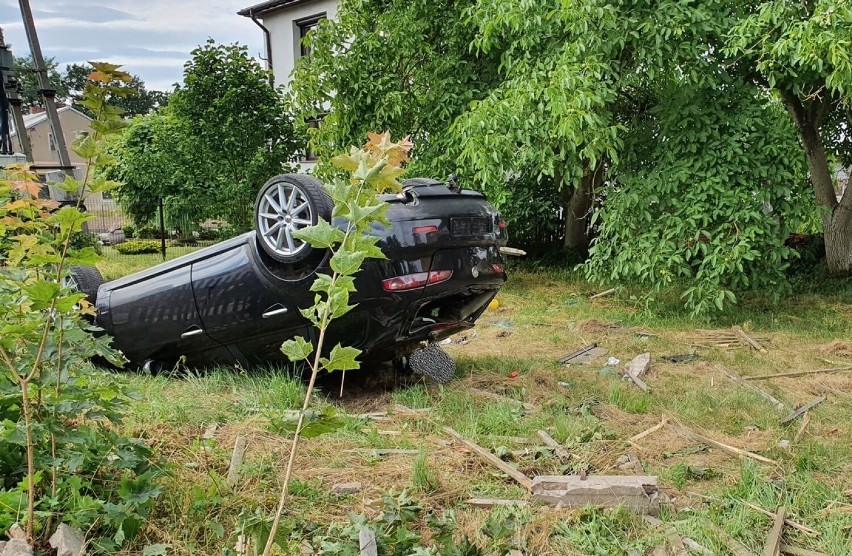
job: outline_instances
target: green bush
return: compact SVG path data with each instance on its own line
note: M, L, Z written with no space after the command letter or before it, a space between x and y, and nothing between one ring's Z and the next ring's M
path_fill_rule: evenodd
M132 240L116 245L115 248L119 253L128 255L149 254L155 254L161 252L161 243L153 240Z
M102 254L102 250L98 235L94 233L89 233L81 232L72 236L69 247L75 250L81 250L87 247L92 248L98 255Z

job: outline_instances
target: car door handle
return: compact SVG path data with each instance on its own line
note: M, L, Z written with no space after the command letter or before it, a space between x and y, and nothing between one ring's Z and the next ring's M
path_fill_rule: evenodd
M203 329L194 325L189 328L183 333L182 333L180 338L185 339L200 335L204 333Z
M262 314L262 318L265 319L271 318L285 314L289 311L287 308L278 304L271 307L265 312Z

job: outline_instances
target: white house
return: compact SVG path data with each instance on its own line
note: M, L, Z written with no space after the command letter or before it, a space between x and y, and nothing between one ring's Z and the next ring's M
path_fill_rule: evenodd
M277 86L287 86L297 59L310 54L301 40L323 19L335 19L339 0L269 0L241 10L238 14L251 19L261 28L265 36L267 65L273 72Z

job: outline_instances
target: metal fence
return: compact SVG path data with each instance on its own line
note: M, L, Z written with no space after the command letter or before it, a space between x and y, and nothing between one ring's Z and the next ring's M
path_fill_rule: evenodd
M197 222L179 214L166 214L161 203L152 207L153 218L145 222L135 222L133 218L126 214L113 199L86 199L85 209L92 218L87 222L85 233L80 238L81 245L93 245L106 259L120 259L139 264L143 263L154 264L158 259L167 260L216 243L233 235L226 222L219 220L209 220L202 222Z

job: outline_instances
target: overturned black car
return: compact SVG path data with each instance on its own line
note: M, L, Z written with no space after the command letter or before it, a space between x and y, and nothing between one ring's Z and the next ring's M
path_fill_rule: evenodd
M315 294L309 290L316 271L327 267L328 255L293 237L291 232L316 223L318 218L330 220L332 204L319 181L308 175L288 174L273 178L260 190L255 206L255 231L117 280L103 283L94 269L79 269L74 277L80 289L93 298L97 310L96 323L114 338L114 344L133 363L155 369L172 366L182 358L190 367L225 362L249 367L257 363L283 361L282 342L299 334L312 339L315 333L298 309L311 306ZM500 250L507 242L504 221L482 194L430 179L405 180L402 194L382 196L390 206L387 214L391 227L376 226L371 232L382 238L379 245L389 260L368 260L356 278L355 309L331 325L327 345L350 344L363 350L362 360L373 363L400 360L428 344L472 326L507 279Z

